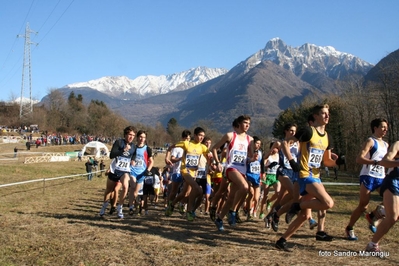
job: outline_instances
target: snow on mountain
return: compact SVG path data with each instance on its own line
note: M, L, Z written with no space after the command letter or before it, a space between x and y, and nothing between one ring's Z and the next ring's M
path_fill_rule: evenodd
M271 61L287 69L292 71L298 76L300 76L307 71L314 72L324 72L325 75L335 79L340 78L343 72L360 72L364 75L373 65L351 54L338 51L333 46L327 46L323 47L307 43L299 47L292 47L287 45L279 38L273 38L266 44L265 48L257 52L249 57L236 66L241 69L246 73L261 62L266 60Z
M184 90L190 88L227 73L228 70L221 68L217 68L197 67L175 74L156 76L151 75L145 76L140 76L132 80L125 76L113 77L104 77L86 82L82 82L70 84L63 88L77 88L88 87L102 92L111 96L120 97L124 95L126 100L129 94L144 96L148 96L168 93L168 92L176 90Z
M25 97L22 97L22 103L27 104L31 103L30 102L30 99ZM21 97L16 98L15 100L11 101L11 102L19 104L21 103ZM32 99L32 104L35 104L39 102L39 100Z

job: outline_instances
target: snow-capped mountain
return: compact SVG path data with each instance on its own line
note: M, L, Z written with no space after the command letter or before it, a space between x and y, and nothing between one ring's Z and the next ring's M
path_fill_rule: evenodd
M104 77L86 82L81 82L68 85L64 87L70 89L87 87L97 90L110 96L126 99L132 99L133 95L137 95L147 97L154 95L165 94L171 91L175 91L184 90L195 86L217 77L226 73L228 70L221 68L217 68L197 67L175 74L156 76L149 75L147 76L140 76L132 80L125 76L113 77Z
M365 75L373 66L373 65L351 54L338 51L333 46L319 46L312 44L306 43L299 47L292 47L287 45L279 38L274 38L267 42L265 48L257 52L238 64L235 68L237 68L245 73L263 61L271 61L278 65L290 70L296 75L300 77L307 72L320 73L334 79L341 79L350 74L358 74Z
M22 103L27 104L31 103L30 102L30 99L25 97L22 97ZM21 103L21 97L16 98L15 100L11 101L11 102L19 104ZM32 100L32 104L35 104L39 102L39 100L33 99Z

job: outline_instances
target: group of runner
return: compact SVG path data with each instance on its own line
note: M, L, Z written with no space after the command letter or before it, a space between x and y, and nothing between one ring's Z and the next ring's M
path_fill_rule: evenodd
M268 152L263 153L261 149L261 140L257 137L252 137L247 134L251 120L249 116L241 115L232 122L233 131L227 133L212 146L210 139L205 136L205 130L200 127L195 128L193 136L189 130L183 130L181 141L168 147L165 157L165 164L172 169L165 213L166 217L172 215L177 205L179 212L184 213L188 221L195 221L196 211L204 202L205 210L219 231L225 231L224 219L227 215L227 223L233 227L241 221L239 211L242 207L247 219L257 218L264 219L266 227L278 232L280 216L286 213L285 222L290 225L275 244L275 248L290 252L287 242L307 220L311 229L317 226L316 241L332 241L333 237L327 234L324 230L326 211L334 206L334 201L325 189L320 178L321 166L334 167L344 164L345 159L332 152L332 141L325 128L330 119L329 105L316 105L308 118L309 126L300 129L294 124L287 124L284 128L285 138L270 144ZM383 140L388 128L388 122L384 119L376 119L371 122L372 137L368 138L355 161L363 165L360 175L360 198L358 206L353 212L345 231L347 240L357 240L353 227L356 222L367 209L371 191L378 190L384 201L371 212L366 214L370 229L374 234L365 251L379 252L379 242L399 218L399 162L396 158L399 151L399 142L394 143L388 151L388 144ZM111 211L116 209L119 218L123 218L123 202L129 190L129 213L134 212L136 198L141 187L143 187L144 195L150 195L144 186L138 185L143 183L154 188L154 183L162 183L159 172L153 173L152 151L145 143L146 135L144 131L137 132L138 140L136 145L132 143L137 130L133 127L127 127L124 131L124 139L115 142L111 150L110 157L113 161L108 178L103 205L99 215L104 216L108 203L112 202ZM274 195L269 198L268 194L270 187L274 187ZM313 210L317 211L317 223L311 216ZM122 186L122 195L116 195ZM384 168L389 168L386 176ZM157 182L153 176L158 176Z

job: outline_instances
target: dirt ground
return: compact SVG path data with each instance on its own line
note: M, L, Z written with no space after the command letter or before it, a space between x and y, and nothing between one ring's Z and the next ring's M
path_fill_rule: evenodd
M279 232L264 228L264 222L258 218L241 224L234 228L228 226L226 221L225 232L218 232L210 218L197 211L198 218L193 222L188 222L177 212L170 217L164 215L163 199L155 206L151 206L147 216L128 215L125 207L125 219L118 219L115 214L102 219L98 216L105 186L105 178L94 177L93 181L87 181L82 177L34 183L10 187L0 188L0 226L2 231L0 235L0 265L172 265L306 265L357 265L361 264L374 265L398 265L399 232L397 225L393 228L381 243L381 248L386 256L382 258L368 257L361 254L373 234L368 230L366 219L360 218L354 230L359 237L359 241L348 241L344 239L344 229L354 208L358 198L358 187L330 186L327 189L335 200L335 207L327 213L326 231L336 238L331 242L315 241L315 230L310 230L306 223L289 242L289 247L294 248L292 253L277 250L273 245L287 227L282 218ZM372 207L380 200L377 196L373 196ZM26 166L16 165L15 171ZM64 171L59 176L65 175Z

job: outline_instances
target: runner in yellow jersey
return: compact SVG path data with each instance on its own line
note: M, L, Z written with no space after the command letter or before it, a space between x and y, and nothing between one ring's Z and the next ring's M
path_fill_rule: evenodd
M329 121L330 116L329 111L329 107L326 103L325 105L318 105L314 107L312 113L315 120L312 127L307 127L299 131L293 136L287 139L282 142L282 149L292 168L295 172L299 172L299 176L298 181L302 197L300 203L294 203L291 208L287 213L291 218L300 211L301 212L289 226L287 230L275 244L276 248L289 251L286 241L301 227L304 222L308 220L311 215L311 210L326 210L332 208L334 204L333 200L327 192L320 180L320 169L321 163L328 167L334 167L343 161L337 156L332 155L330 146L331 142L325 128ZM292 141L300 141L300 155L297 162L293 159L289 151L289 143ZM319 233L315 236L320 238L329 237L324 231Z
M181 164L181 173L185 182L186 182L189 187L189 195L187 209L187 221L193 221L195 217L195 211L194 213L196 199L202 197L202 189L195 180L197 176L198 172L198 168L200 156L203 155L207 158L209 164L209 155L210 151L206 146L201 143L205 136L205 131L201 127L197 127L194 131L194 138L190 141L181 141L175 144L170 146L167 151L165 158L165 163L168 165L172 165L171 158L171 150L176 147L181 147L184 151Z

